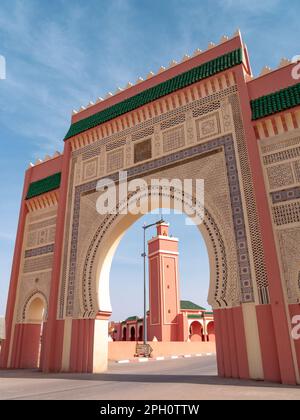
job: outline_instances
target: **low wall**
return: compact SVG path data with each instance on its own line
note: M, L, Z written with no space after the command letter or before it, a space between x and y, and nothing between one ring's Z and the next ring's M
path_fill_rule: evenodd
M153 349L152 357L157 357L164 356L183 355L190 355L202 353L215 353L216 351L215 342L150 342L150 344ZM135 354L136 344L135 342L109 342L109 351L108 356L109 360L113 361L122 360L133 359Z

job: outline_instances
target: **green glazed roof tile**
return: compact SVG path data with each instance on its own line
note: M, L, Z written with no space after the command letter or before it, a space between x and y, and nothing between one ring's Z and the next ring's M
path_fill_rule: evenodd
M129 321L137 321L139 319L138 316L130 316L132 317L128 317L126 320L126 322Z
M278 91L251 101L252 115L252 120L257 120L274 114L300 105L300 83L295 85Z
M205 308L201 307L190 301L180 301L180 306L181 310L201 310L205 311Z
M27 194L26 199L30 199L32 198L51 191L56 189L60 187L61 179L61 173L56 173L56 174L32 183L30 185Z
M186 317L189 319L201 319L204 317L200 314L198 315L196 314L191 314Z
M134 96L116 104L97 113L77 122L72 124L65 138L65 140L117 117L128 112L132 111L153 101L192 84L201 80L209 77L242 63L242 49L238 49L199 66L144 91Z

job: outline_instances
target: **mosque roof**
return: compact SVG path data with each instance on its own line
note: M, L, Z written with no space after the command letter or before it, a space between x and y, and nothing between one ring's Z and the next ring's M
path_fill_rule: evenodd
M206 311L206 309L190 301L182 300L184 301L180 301L180 306L181 310L197 310Z

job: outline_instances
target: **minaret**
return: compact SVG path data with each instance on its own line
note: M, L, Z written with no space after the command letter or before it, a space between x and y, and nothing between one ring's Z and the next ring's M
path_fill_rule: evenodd
M179 285L178 258L178 239L169 236L169 224L164 223L157 226L157 236L148 242L149 270L149 290L150 310L148 338L151 342L155 336L160 341L176 341L178 332L178 316L180 312Z

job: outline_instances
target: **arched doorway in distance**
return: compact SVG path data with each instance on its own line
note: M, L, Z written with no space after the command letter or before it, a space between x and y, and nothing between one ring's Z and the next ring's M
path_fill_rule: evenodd
M130 334L130 341L134 341L136 340L135 327L131 327Z
M138 341L143 341L143 325L140 325L139 328Z
M191 323L190 328L190 340L193 341L203 341L203 328L200 322L199 321L195 321Z

